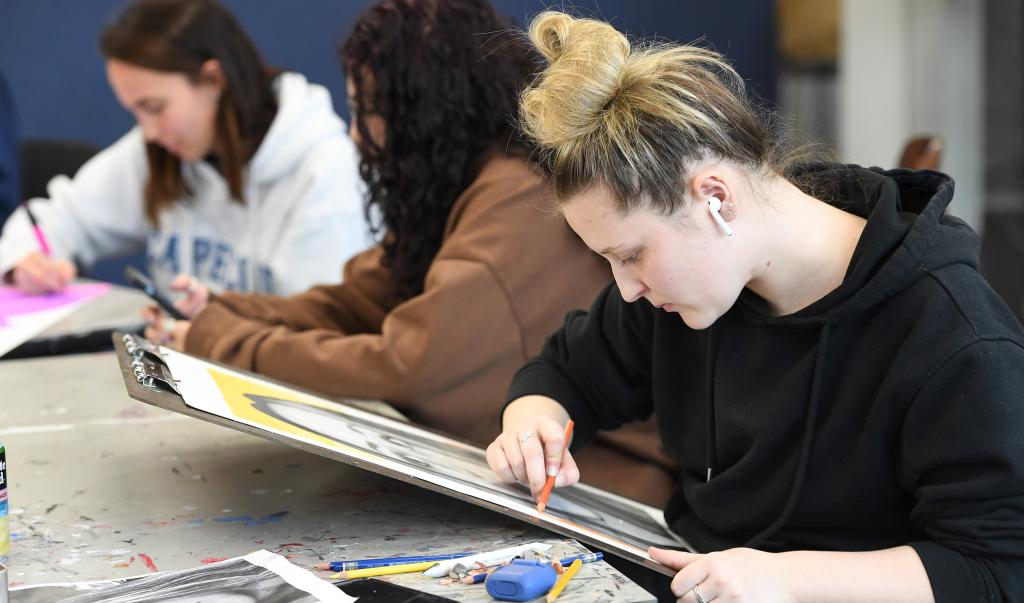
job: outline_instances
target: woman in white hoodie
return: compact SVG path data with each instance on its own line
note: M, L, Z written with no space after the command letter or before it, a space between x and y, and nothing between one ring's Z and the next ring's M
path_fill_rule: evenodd
M302 291L317 283L339 282L343 263L370 243L363 218L357 153L325 89L294 73L274 73L234 17L215 0L136 0L103 32L100 45L105 58L109 82L120 103L134 115L139 125L85 164L73 179L54 180L49 187L50 199L34 199L29 204L52 250L42 253L23 208L8 221L0 238L0 275L26 293L59 290L83 268L99 259L146 249L149 273L164 293L201 284L210 289L286 294Z

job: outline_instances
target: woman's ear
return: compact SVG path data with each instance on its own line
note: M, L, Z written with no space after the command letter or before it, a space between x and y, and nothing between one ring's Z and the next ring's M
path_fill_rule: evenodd
M705 204L709 198L714 197L718 198L724 206L728 203L736 200L722 172L713 168L707 168L696 171L690 178L690 192L693 199Z
M736 218L736 196L724 174L719 170L709 168L695 171L690 177L690 193L694 202L703 205L707 205L709 200L713 198L718 199L721 203L720 208L722 219L729 223Z
M226 87L226 79L218 59L208 59L202 65L200 69L198 80L199 84L209 84L214 86L219 91L223 91Z

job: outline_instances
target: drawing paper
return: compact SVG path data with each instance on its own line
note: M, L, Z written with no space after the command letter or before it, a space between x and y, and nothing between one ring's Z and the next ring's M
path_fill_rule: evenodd
M108 292L111 286L106 283L73 283L60 292L40 295L29 295L21 292L13 287L0 285L0 357L70 314L86 303Z
M294 565L285 558L265 550L260 550L250 554L185 570L161 572L124 579L88 582L44 584L12 588L9 594L11 603L50 603L64 601L70 603L115 602L122 603L162 602L171 603L201 603L215 601L247 602L270 601L277 603L352 603L355 599L329 583Z
M649 545L674 548L689 548L666 527L660 510L583 484L553 490L546 511L539 514L526 486L501 483L489 467L482 449L413 425L263 380L255 376L225 368L161 346L160 352L176 383L176 387L188 406L275 434L280 439L297 441L333 452L332 456L363 468L394 475L416 485L431 484L435 490L456 494L464 500L485 502L508 513L641 563L653 563L645 551Z

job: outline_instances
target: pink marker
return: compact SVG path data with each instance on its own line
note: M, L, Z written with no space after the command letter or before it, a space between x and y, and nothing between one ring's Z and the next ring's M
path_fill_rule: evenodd
M32 225L34 233L38 242L42 252L47 256L51 255L50 247L34 215L31 211L27 202L24 202L22 205Z

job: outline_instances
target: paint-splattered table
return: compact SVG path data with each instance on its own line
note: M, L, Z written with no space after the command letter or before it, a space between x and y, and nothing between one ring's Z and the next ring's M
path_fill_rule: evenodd
M537 528L462 502L272 442L135 402L128 397L113 353L95 354L0 362L3 402L0 406L0 438L7 447L12 513L12 538L9 576L13 585L126 577L150 571L181 569L263 548L285 555L298 565L308 567L319 561L416 554L429 551L488 550L535 540L548 540L567 553L580 546ZM560 601L650 601L652 597L603 561L584 566ZM482 586L447 585L412 574L393 581L467 601L490 601Z

